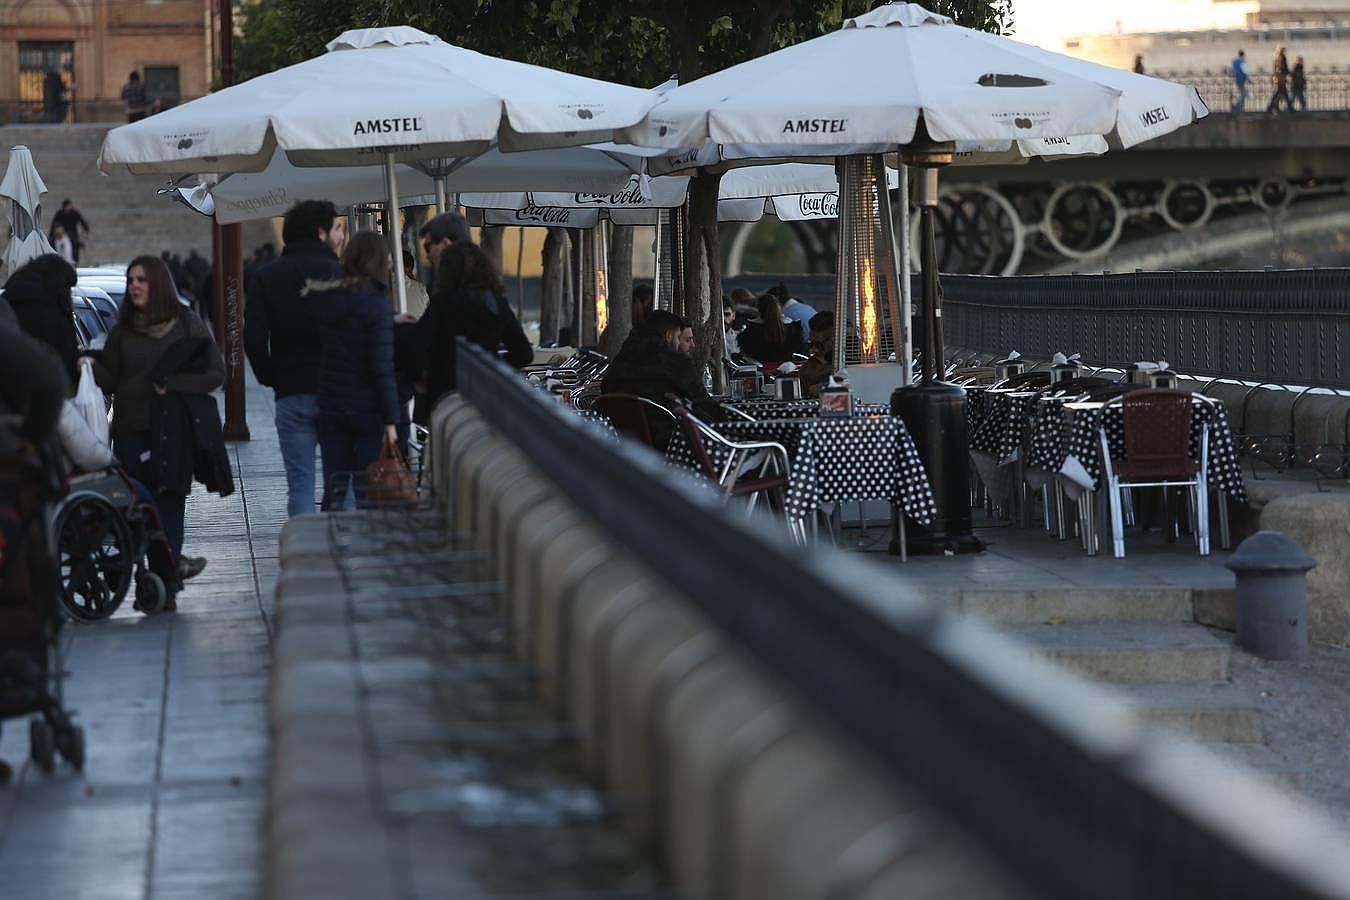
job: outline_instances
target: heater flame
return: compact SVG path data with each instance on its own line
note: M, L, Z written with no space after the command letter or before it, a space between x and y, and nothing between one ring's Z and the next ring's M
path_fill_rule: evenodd
M876 362L878 345L878 320L876 306L872 263L870 258L863 258L860 276L861 308L860 312L861 350L864 362Z
M595 300L597 331L597 335L603 333L607 327L608 321L607 294L607 273L602 269L596 271L595 294Z

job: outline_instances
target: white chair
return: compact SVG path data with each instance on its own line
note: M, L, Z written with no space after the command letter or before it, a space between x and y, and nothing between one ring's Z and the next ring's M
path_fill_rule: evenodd
M1124 489L1145 487L1188 488L1195 537L1202 557L1210 554L1208 487L1208 422L1202 428L1198 460L1191 457L1190 438L1195 410L1193 396L1187 391L1158 389L1136 391L1109 401L1102 412L1103 420L1112 408L1120 408L1126 456L1123 460L1113 460L1104 424L1098 431L1103 475L1103 486L1107 493L1113 540L1113 556L1124 557Z

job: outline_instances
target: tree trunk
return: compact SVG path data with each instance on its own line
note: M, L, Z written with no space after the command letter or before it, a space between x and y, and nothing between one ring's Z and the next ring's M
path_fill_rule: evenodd
M562 304L565 293L565 268L564 261L567 245L566 229L549 227L543 246L542 256L540 345L556 345L559 338L559 328L562 321Z
M725 392L726 378L720 360L724 352L721 313L721 298L720 245L717 212L720 175L701 170L691 179L688 194L688 225L684 258L684 315L692 321L695 339L695 361L700 370L711 362L715 392Z
M499 226L483 226L480 231L480 247L494 262L499 273L503 270L503 229Z
M633 281L632 266L634 239L634 227L617 225L613 227L609 253L609 289L608 312L609 323L602 351L611 358L616 355L632 328L632 306L631 301Z

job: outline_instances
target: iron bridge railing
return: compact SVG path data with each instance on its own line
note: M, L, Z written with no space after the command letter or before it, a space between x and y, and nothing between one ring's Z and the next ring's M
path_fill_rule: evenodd
M1165 360L1179 373L1313 387L1350 388L1350 268L1294 270L1187 272L1148 272L1096 275L971 276L943 275L945 344L998 353L1015 350L1031 358L1049 358L1054 352L1081 353L1083 359L1099 365L1126 365L1139 360Z
M457 382L462 395L612 542L661 576L672 589L910 791L916 791L996 859L1034 897L1068 900L1254 900L1350 897L1341 855L1294 838L1308 823L1276 808L1250 809L1223 789L1224 777L1217 778L1203 805L1181 800L1160 743L1147 741L1099 702L1099 695L1045 670L971 624L912 602L901 585L855 559L823 550L805 563L784 541L771 541L671 473L646 449L611 444L505 366L461 340L457 352ZM1194 771L1183 777L1196 791Z

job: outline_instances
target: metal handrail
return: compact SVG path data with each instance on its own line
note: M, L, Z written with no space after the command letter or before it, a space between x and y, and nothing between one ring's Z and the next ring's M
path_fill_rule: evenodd
M461 394L612 542L660 575L664 583L864 752L911 796L916 792L1000 863L1032 896L1070 900L1240 900L1350 898L1350 865L1336 842L1298 813L1263 795L1259 813L1228 788L1230 775L1176 774L1170 745L1150 740L1100 692L1051 669L984 630L914 600L901 583L856 559L823 547L804 560L800 549L767 538L669 470L657 456L627 445L603 444L575 418L480 349L462 342L457 352L457 383ZM1205 803L1188 801L1204 783Z

